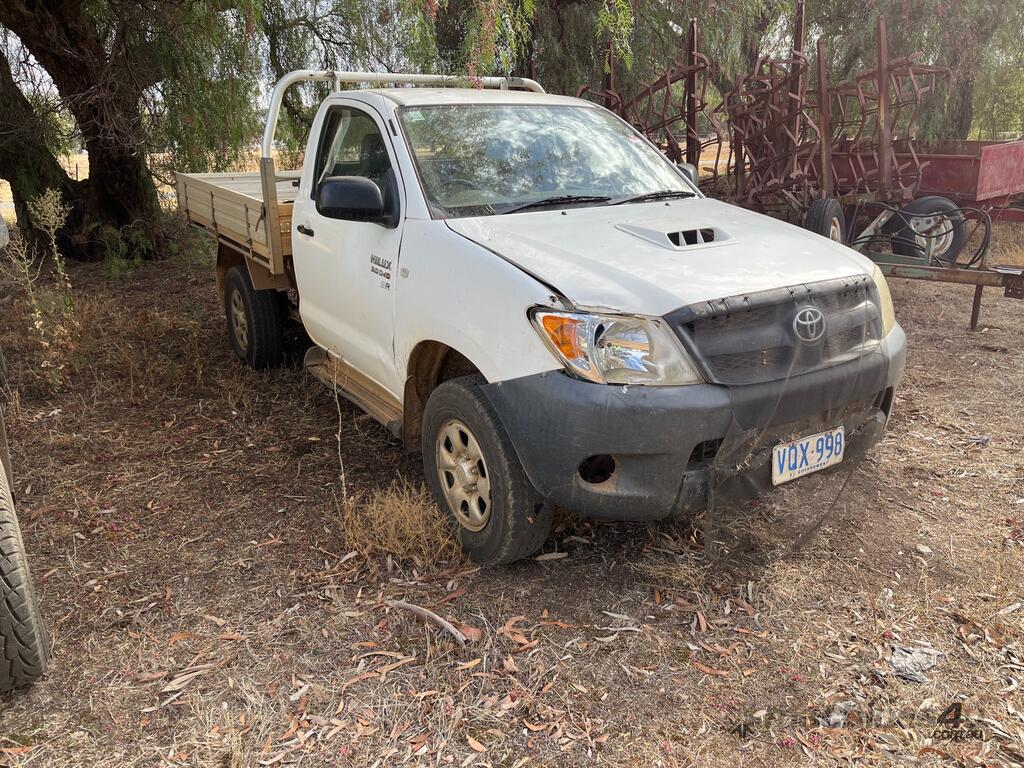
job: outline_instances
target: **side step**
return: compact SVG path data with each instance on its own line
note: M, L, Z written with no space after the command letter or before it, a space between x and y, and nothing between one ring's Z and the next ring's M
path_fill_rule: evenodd
M308 349L304 357L303 365L311 374L327 386L331 387L389 429L395 435L400 437L403 423L403 406L391 393L344 361L318 346L314 346Z

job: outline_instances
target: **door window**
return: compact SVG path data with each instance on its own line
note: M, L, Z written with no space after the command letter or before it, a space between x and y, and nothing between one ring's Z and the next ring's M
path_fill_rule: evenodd
M329 113L325 122L317 157L315 190L327 178L338 176L356 176L370 179L380 188L384 203L385 214L397 214L398 198L397 178L389 157L384 138L375 120L365 113L349 107L334 107Z

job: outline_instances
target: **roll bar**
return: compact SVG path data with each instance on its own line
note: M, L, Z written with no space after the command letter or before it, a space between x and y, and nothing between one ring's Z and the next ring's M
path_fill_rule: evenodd
M260 222L266 229L269 254L269 267L271 274L284 274L286 270L284 240L277 193L277 181L294 180L294 177L278 177L273 156L273 142L284 94L288 87L297 83L310 81L333 82L336 90L340 90L342 83L437 85L471 84L485 88L522 89L543 93L544 89L536 81L523 78L492 77L470 78L447 75L437 75L316 70L297 70L287 74L278 81L272 92L261 147L261 155L259 163L263 205Z
M320 70L297 70L287 74L278 81L272 92L261 149L261 158L266 159L272 158L273 142L284 94L288 87L297 83L310 81L333 82L336 90L340 90L342 83L362 83L382 85L399 84L430 86L465 84L469 83L486 88L531 90L540 93L546 92L540 84L531 79L507 77L488 77L472 78L450 75L442 75Z

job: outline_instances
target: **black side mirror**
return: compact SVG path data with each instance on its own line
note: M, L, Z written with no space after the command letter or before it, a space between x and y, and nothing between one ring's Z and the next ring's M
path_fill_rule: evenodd
M677 163L677 167L690 182L695 186L699 186L699 172L696 166L692 164L684 162Z
M322 181L317 191L316 206L319 213L328 218L359 221L380 222L384 213L383 196L378 186L371 180L363 177L349 176L334 176Z

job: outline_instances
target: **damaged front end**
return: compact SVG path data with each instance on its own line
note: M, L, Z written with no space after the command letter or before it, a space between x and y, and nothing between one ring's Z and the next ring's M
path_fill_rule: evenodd
M783 505L770 513L772 535L795 546L831 510L870 447L881 438L905 364L905 338L875 280L865 275L733 297L684 308L663 317L700 370L703 382L680 386L619 385L590 381L559 371L485 385L483 389L496 409L532 482L551 502L583 515L616 519L653 520L704 511L702 524L709 549L733 553L765 520L765 505ZM800 515L788 515L793 488L814 497L798 504ZM792 448L780 466L778 447Z

